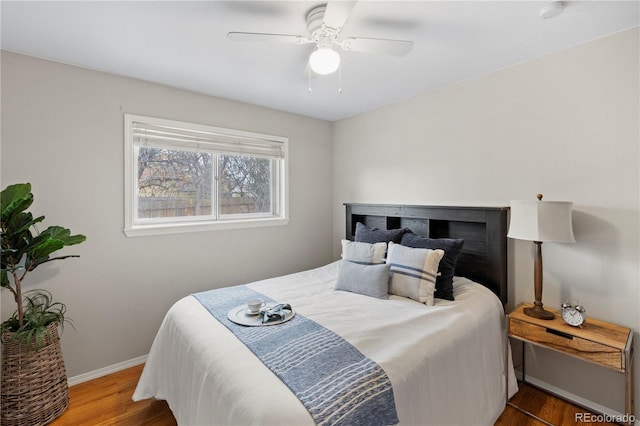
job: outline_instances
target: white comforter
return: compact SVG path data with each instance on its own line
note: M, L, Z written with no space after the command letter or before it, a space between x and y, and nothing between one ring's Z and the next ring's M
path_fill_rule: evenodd
M492 425L505 407L505 374L509 373L510 397L517 388L510 357L505 369L506 348L503 310L499 299L487 289L469 280L456 277L454 281L455 302L436 299L435 306L427 306L409 299L393 296L386 300L335 290L337 262L317 269L253 283L249 287L278 301L290 303L296 311L340 335L384 369L392 383L400 423L410 425ZM157 398L166 400L180 425L299 425L314 424L311 416L290 390L194 298L189 296L178 301L168 312L155 339L133 399Z

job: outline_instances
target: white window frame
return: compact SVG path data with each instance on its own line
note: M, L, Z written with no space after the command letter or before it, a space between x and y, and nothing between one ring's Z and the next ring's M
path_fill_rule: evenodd
M124 184L125 204L124 233L129 237L196 232L225 229L232 229L282 225L287 225L289 220L288 185L288 138L284 137L216 127L205 125L130 114L124 114ZM141 126L150 126L169 127L182 131L206 134L220 140L221 149L218 153L238 154L243 152L243 146L250 146L254 141L277 147L283 157L275 162L277 166L273 168L272 197L271 195L272 213L263 213L248 215L241 214L202 218L196 217L180 217L151 220L137 219L138 181L137 183L138 149L142 144L135 141L135 129ZM166 142L166 148L180 148L180 143ZM212 201L217 211L218 196L216 195Z

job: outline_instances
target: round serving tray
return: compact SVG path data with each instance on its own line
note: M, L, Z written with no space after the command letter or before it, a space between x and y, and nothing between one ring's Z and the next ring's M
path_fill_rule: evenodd
M261 316L257 314L248 314L246 304L235 307L230 310L227 315L229 320L240 325L251 326L268 326L280 324L288 321L295 316L295 311L292 309L290 313L287 314L283 320L273 321L266 323L261 323ZM277 305L274 303L266 303L267 308Z

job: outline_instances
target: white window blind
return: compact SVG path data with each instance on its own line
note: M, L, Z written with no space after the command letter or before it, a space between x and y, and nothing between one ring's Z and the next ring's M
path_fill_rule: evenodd
M132 126L133 143L137 145L163 148L167 146L203 151L210 151L239 154L270 158L284 158L284 143L276 140L260 139L240 134L233 134L202 130L194 130L133 121Z

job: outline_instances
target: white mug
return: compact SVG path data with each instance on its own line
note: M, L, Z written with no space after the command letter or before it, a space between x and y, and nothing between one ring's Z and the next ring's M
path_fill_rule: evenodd
M247 308L249 312L254 313L258 313L260 309L266 305L266 302L259 300L252 300L247 303Z

